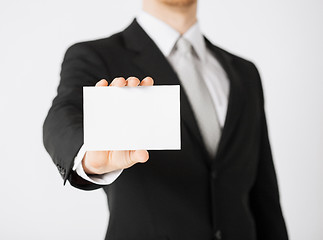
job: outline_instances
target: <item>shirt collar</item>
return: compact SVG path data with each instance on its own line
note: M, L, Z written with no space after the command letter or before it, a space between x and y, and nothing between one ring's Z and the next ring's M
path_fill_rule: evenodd
M139 24L160 49L164 56L168 57L181 34L164 22L146 12L141 11L137 18L137 21ZM190 42L198 56L204 62L206 55L206 47L204 38L200 30L198 22L197 22L187 31L183 35L184 38Z

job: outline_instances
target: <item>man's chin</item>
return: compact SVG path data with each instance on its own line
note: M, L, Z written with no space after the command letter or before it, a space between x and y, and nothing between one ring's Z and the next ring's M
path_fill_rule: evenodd
M173 6L181 6L181 7L185 6L189 6L197 2L197 0L159 0L165 4Z

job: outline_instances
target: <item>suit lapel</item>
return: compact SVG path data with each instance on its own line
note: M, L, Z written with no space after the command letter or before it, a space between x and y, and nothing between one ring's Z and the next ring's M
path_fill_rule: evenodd
M239 75L234 67L233 62L232 56L228 53L217 47L212 44L206 39L207 47L213 51L214 55L220 63L226 72L230 82L230 90L228 106L226 118L221 137L219 144L217 153L213 162L213 168L223 164L225 160L224 156L226 155L227 151L230 151L230 142L234 136L234 133L240 118L244 104L245 98L245 94L244 87Z
M181 87L181 120L183 124L191 134L199 145L206 157L209 164L211 160L212 167L216 167L222 165L223 157L230 148L228 146L234 134L243 106L245 98L244 94L245 94L241 80L233 65L233 59L228 53L217 47L212 44L206 39L207 46L213 53L224 69L228 76L230 83L230 90L228 108L225 122L215 159L210 159L206 151L204 143L193 112L185 91ZM123 34L126 47L130 50L134 52L133 58L133 62L145 75L153 77L155 81L155 85L180 85L179 78L165 57L156 45L139 25L135 19L130 26L124 30Z
M180 85L179 79L176 73L171 66L168 61L159 49L146 33L139 25L135 19L133 22L123 33L125 41L126 47L136 53L133 58L133 63L147 76L151 76L154 80L156 85ZM186 94L182 86L180 91L181 111L181 121L195 139L202 149L205 149L204 145L196 120L188 99Z

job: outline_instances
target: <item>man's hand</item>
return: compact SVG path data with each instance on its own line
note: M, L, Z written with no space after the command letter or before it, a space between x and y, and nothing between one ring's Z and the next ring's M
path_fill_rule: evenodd
M82 165L84 170L87 174L102 174L110 172L117 170L128 168L137 163L143 163L147 161L149 157L148 151L144 150L129 150L125 151L87 151L82 161ZM129 86L127 87L146 86L152 86L154 82L152 78L148 77L144 78L141 82L138 78L134 77L130 77L127 79L120 77L115 79L111 82L110 86L120 87ZM96 85L96 87L104 87L108 86L108 82L104 79L101 79ZM137 125L133 127L138 127ZM131 122L128 123L131 124Z

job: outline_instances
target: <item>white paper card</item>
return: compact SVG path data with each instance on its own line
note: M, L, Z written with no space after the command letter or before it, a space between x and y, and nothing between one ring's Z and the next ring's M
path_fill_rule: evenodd
M134 150L138 149L155 150L177 150L181 148L180 129L180 85L164 86L116 87L83 87L84 121L84 144L87 150Z

